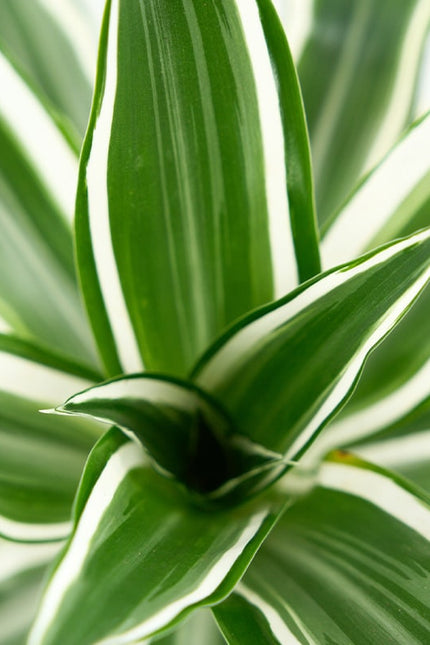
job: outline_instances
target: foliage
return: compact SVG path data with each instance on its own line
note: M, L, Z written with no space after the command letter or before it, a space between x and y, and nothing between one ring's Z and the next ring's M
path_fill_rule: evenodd
M272 643L417 644L430 642L430 488L429 467L430 351L428 328L430 300L430 115L417 113L420 70L430 16L429 0L278 1L282 24L270 0L106 0L91 111L93 35L84 5L76 0L2 0L0 10L0 368L0 645L113 645L155 642L166 645Z

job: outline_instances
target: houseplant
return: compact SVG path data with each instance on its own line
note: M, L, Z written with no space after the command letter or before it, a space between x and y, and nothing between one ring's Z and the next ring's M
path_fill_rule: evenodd
M220 639L209 612L193 614L185 627L180 621L199 606L214 605L213 614L228 642L425 643L429 636L429 500L423 488L428 481L409 454L424 462L429 387L426 293L372 357L354 396L345 408L367 356L409 310L429 280L430 234L427 228L429 118L417 121L374 171L346 198L368 157L359 145L367 131L370 141L396 96L381 91L374 112L361 117L368 125L339 167L344 175L329 200L321 178L317 194L321 216L322 256L328 270L320 272L310 155L298 81L283 30L270 2L156 0L130 2L111 0L106 9L92 113L81 155L76 208L76 250L80 284L93 334L82 311L72 262L70 233L61 214L72 211L74 168L82 123L48 88L10 42L4 45L0 70L7 91L1 100L3 273L1 298L2 422L0 529L5 538L28 546L4 544L2 592L8 599L3 622L3 642L25 642L27 600L34 597L43 566L62 548L49 572L28 643L131 643L159 637L166 642L216 642ZM410 1L386 40L400 54L412 32L417 48L412 61L408 55L408 77L416 77L429 4ZM313 128L307 58L320 58L319 43L308 45L299 66L313 139L314 165L329 155L334 140L323 126ZM326 452L353 444L357 455L401 455L394 474L345 451ZM404 59L394 55L380 80L394 78ZM403 127L414 86L409 82L407 105L391 136ZM23 21L19 3L3 4ZM402 478L404 471L422 487ZM321 162L319 176L329 172Z

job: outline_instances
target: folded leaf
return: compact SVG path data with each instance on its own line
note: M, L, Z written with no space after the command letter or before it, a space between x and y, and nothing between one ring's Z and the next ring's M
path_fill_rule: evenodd
M373 643L404 643L419 645L430 640L430 594L428 586L430 571L430 498L421 495L390 474L349 456L338 454L322 466L317 488L308 496L289 509L260 551L242 582L231 597L213 609L229 644L297 643L305 645L327 642L359 645Z
M274 493L237 508L210 513L192 505L175 484L158 474L147 464L141 447L114 428L99 442L88 461L76 502L74 532L50 580L29 639L29 645L56 643L89 645L93 643L113 644L130 643L146 638L182 618L194 607L220 601L229 593L241 576L285 505L285 498Z
M58 545L17 545L0 540L0 622L1 626L0 639L1 645L23 645L36 611L38 597L42 589L42 583L46 572L47 566L58 553Z
M310 133L319 219L322 226L343 201L362 174L379 161L396 140L408 122L413 101L422 52L430 21L430 6L427 0L353 0L347 3L336 0L329 3L320 1L314 3L313 27L303 46L298 68Z
M366 256L360 260L322 275L276 303L251 314L238 323L212 347L195 368L193 376L196 383L221 401L241 432L254 441L273 451L284 454L287 460L294 460L308 448L317 434L351 393L367 355L395 325L430 279L430 231L426 230Z
M0 52L0 80L3 89L0 98L0 222L2 234L0 240L0 315L21 335L35 338L54 349L88 362L95 362L93 344L82 308L75 278L70 221L73 211L77 164L76 154L48 111L26 84L11 63Z
M233 422L217 402L190 382L147 373L123 377L97 385L73 396L51 412L81 416L115 425L142 444L159 469L168 476L176 478L192 490L203 495L210 492L212 499L225 491L223 486L228 480L233 480L227 489L229 493L242 484L243 476L249 484L250 470L257 479L273 467L279 467L279 456L271 454L238 433Z
M90 27L83 4L72 0L34 0L30 3L25 0L3 0L0 4L0 49L5 50L18 62L39 92L52 103L57 112L69 120L81 136L84 134L90 109L92 80L94 74L97 37Z
M142 370L142 357L147 368L183 376L194 360L226 325L245 312L287 292L302 277L308 277L319 270L307 134L296 75L282 28L269 0L224 0L201 3L176 0L137 2L113 0L108 5L103 31L95 102L82 157L77 208L77 248L84 295L102 355L110 374Z

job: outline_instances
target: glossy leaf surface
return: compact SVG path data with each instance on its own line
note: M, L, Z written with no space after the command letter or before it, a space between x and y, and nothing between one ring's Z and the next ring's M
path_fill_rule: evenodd
M113 0L108 5L101 41L101 54L93 114L83 152L78 199L77 237L78 257L84 293L101 352L110 375L146 368L183 376L194 360L227 324L249 310L287 292L302 277L310 277L320 269L314 224L312 183L306 130L296 75L284 34L268 0L191 2L180 0L151 0L145 3ZM297 262L294 247L300 250Z
M430 235L428 230L386 247L351 264L322 275L273 305L256 312L238 323L210 349L196 367L193 377L199 385L221 401L237 424L238 430L270 450L284 454L288 460L294 459L308 447L322 427L350 394L368 353L395 325L427 283L430 276L429 262Z
M193 607L218 601L227 595L244 572L258 547L271 528L285 504L275 493L238 508L210 513L190 504L189 500L174 483L159 475L147 464L141 447L114 429L107 434L96 447L87 464L75 506L76 526L70 541L49 582L29 641L30 645L54 643L74 644L77 640L84 645L96 642L117 645L142 640L182 617Z
M322 466L317 489L289 510L261 549L248 572L231 597L214 610L230 644L296 643L306 645L327 642L360 645L372 643L404 643L420 645L430 639L429 579L430 575L430 500L382 470L345 455L338 455Z
M430 6L427 0L354 0L346 3L342 0L316 0L313 7L312 26L303 45L298 68L310 132L319 220L323 225L343 201L363 173L383 156L399 136L409 119L423 46L430 20Z

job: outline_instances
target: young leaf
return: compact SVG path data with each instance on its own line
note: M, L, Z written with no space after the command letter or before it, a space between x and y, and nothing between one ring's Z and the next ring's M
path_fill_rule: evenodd
M200 3L171 0L140 2L108 1L103 29L94 107L82 157L77 208L77 250L84 295L102 355L110 374L142 370L142 359L149 369L183 376L199 354L228 323L249 310L283 294L297 284L297 275L308 277L319 270L307 136L296 74L283 32L269 0L225 0Z
M7 58L0 53L0 78L3 90L0 96L0 221L2 233L0 240L0 315L22 335L35 338L52 348L87 362L95 361L92 341L82 309L74 272L70 221L72 217L77 169L76 154L48 111L31 90Z
M306 450L316 435L350 394L367 355L398 322L430 279L430 233L429 229L374 252L355 262L319 276L285 298L248 316L234 326L205 355L194 370L193 377L197 384L221 401L235 422L239 430L252 440L273 451L284 454L287 460L294 460Z
M316 489L289 510L261 549L248 572L232 596L213 610L230 645L247 643L294 643L306 645L327 642L360 645L375 643L404 643L419 645L430 640L430 617L428 580L430 573L430 500L390 474L350 456L336 455L323 464Z
M378 162L393 144L407 123L412 105L421 56L430 20L430 6L427 0L353 0L346 3L341 0L332 2L314 2L313 27L303 48L298 67L310 133L319 219L322 226L342 202L364 172Z
M51 577L29 639L29 645L61 643L65 645L100 643L104 645L130 643L146 638L182 618L193 608L218 601L227 596L244 572L256 551L285 506L285 497L274 493L240 507L210 513L192 505L175 485L148 466L141 447L114 428L96 446L87 464L76 502L74 532Z

